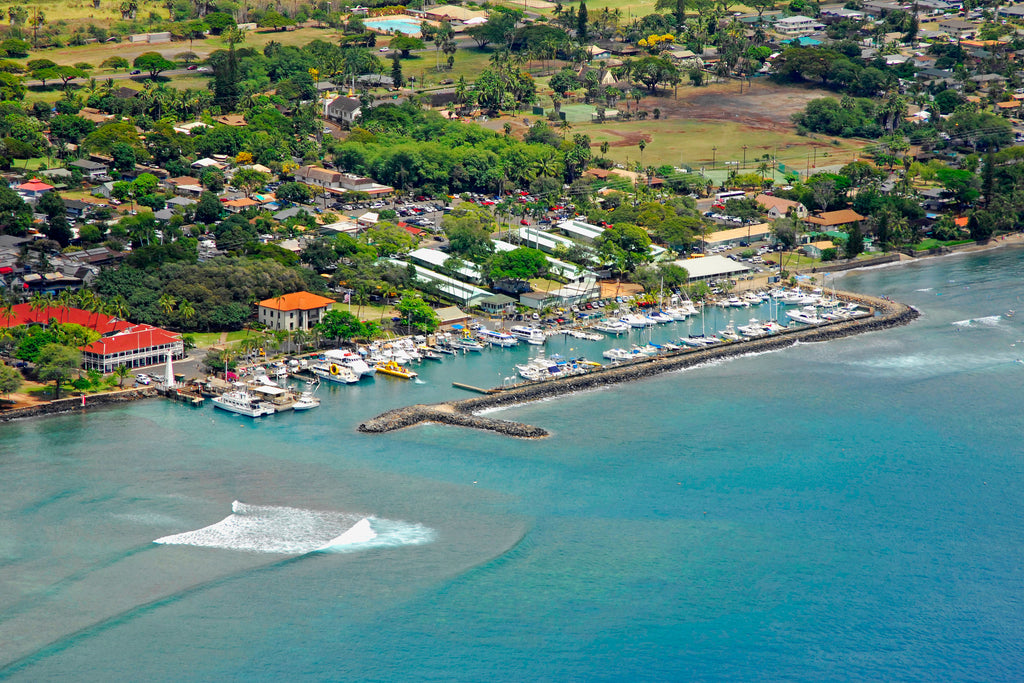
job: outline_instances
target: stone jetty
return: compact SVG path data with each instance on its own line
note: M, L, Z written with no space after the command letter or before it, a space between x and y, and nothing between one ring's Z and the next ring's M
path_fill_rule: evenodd
M758 353L782 349L799 342L820 342L907 324L920 316L916 309L901 303L854 293L837 292L837 297L867 307L872 314L859 318L796 328L775 335L694 350L685 349L599 369L586 374L524 384L496 390L488 395L433 404L420 404L388 411L359 425L358 431L366 433L383 433L427 422L482 429L520 438L539 438L548 436L548 431L538 427L476 415L481 410L524 403L653 376L669 371L696 366L716 360L752 353Z

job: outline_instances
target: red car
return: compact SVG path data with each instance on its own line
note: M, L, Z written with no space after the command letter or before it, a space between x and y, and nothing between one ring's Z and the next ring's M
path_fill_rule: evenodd
M530 225L530 222L526 219L521 219L520 224L526 226Z

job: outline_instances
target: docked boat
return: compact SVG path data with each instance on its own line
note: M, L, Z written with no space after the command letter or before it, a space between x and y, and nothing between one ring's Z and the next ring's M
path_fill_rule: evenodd
M629 332L630 326L624 322L617 320L606 319L600 321L593 325L593 329L606 334L616 335L617 336Z
M531 326L520 325L509 328L509 334L532 345L541 345L546 341L546 337L544 333L541 329Z
M379 373L405 379L411 379L417 377L416 372L402 366L394 360L377 365L376 370Z
M453 340L452 345L456 348L464 351L479 352L483 351L485 347L482 343L470 337L466 336Z
M333 363L347 367L350 369L360 378L373 375L375 371L374 367L366 362L361 355L350 351L339 349L333 349L325 352L324 357L329 363Z
M508 347L516 346L518 342L517 338L509 334L485 329L478 331L478 334L481 340L493 346Z
M310 366L310 371L316 376L327 381L344 384L353 383L357 383L360 377L349 367L343 364L337 363L328 363L317 363Z
M721 342L718 338L707 336L690 336L679 339L683 345L695 348L699 348L716 344Z
M742 325L737 328L737 330L742 337L754 338L766 335L767 331L762 323L756 318L751 318L746 325Z
M719 331L718 336L723 339L729 341L738 341L742 339L741 335L735 330L734 323L730 321L723 330Z
M656 311L649 314L648 318L649 317L659 324L665 324L673 322L676 320L674 317L668 314L663 311Z
M578 339L593 341L600 341L604 339L602 335L595 333L587 332L583 330L574 330L569 330L568 335Z
M263 401L242 387L223 394L212 399L214 407L253 418L274 414L276 410L272 404Z
M808 305L794 311L787 311L786 315L793 320L805 324L819 324L824 322L822 318L818 316L816 307L812 305Z
M443 360L443 356L441 352L434 348L425 345L421 345L418 350L423 359L428 360L440 361Z
M606 359L613 361L620 361L629 360L634 357L629 350L618 348L613 348L603 351L602 356Z
M681 307L668 307L663 309L663 313L671 317L675 321L684 321L690 316L690 312Z
M296 411L303 411L319 407L320 403L319 399L315 397L315 392L318 385L311 382L306 384L306 388L292 405L292 409Z
M620 321L633 328L641 328L652 327L657 324L654 320L649 317L637 314L628 314L619 319Z

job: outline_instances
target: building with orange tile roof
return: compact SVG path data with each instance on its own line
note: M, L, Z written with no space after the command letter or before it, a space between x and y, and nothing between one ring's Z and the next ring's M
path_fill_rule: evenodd
M258 303L258 321L271 329L292 331L297 330L307 330L319 323L323 316L330 308L334 300L304 291L300 291L265 300Z

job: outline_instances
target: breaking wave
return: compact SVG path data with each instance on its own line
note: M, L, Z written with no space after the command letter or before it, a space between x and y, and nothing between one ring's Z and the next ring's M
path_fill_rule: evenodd
M231 515L212 525L195 530L156 539L153 543L165 545L180 545L275 554L301 555L314 552L349 553L368 549L423 544L433 540L435 531L423 525L340 512L310 510L290 507L248 505L234 500Z
M952 325L960 327L972 327L977 325L988 326L993 326L998 325L1003 316L1000 315L994 315L973 319L969 319L951 322Z

